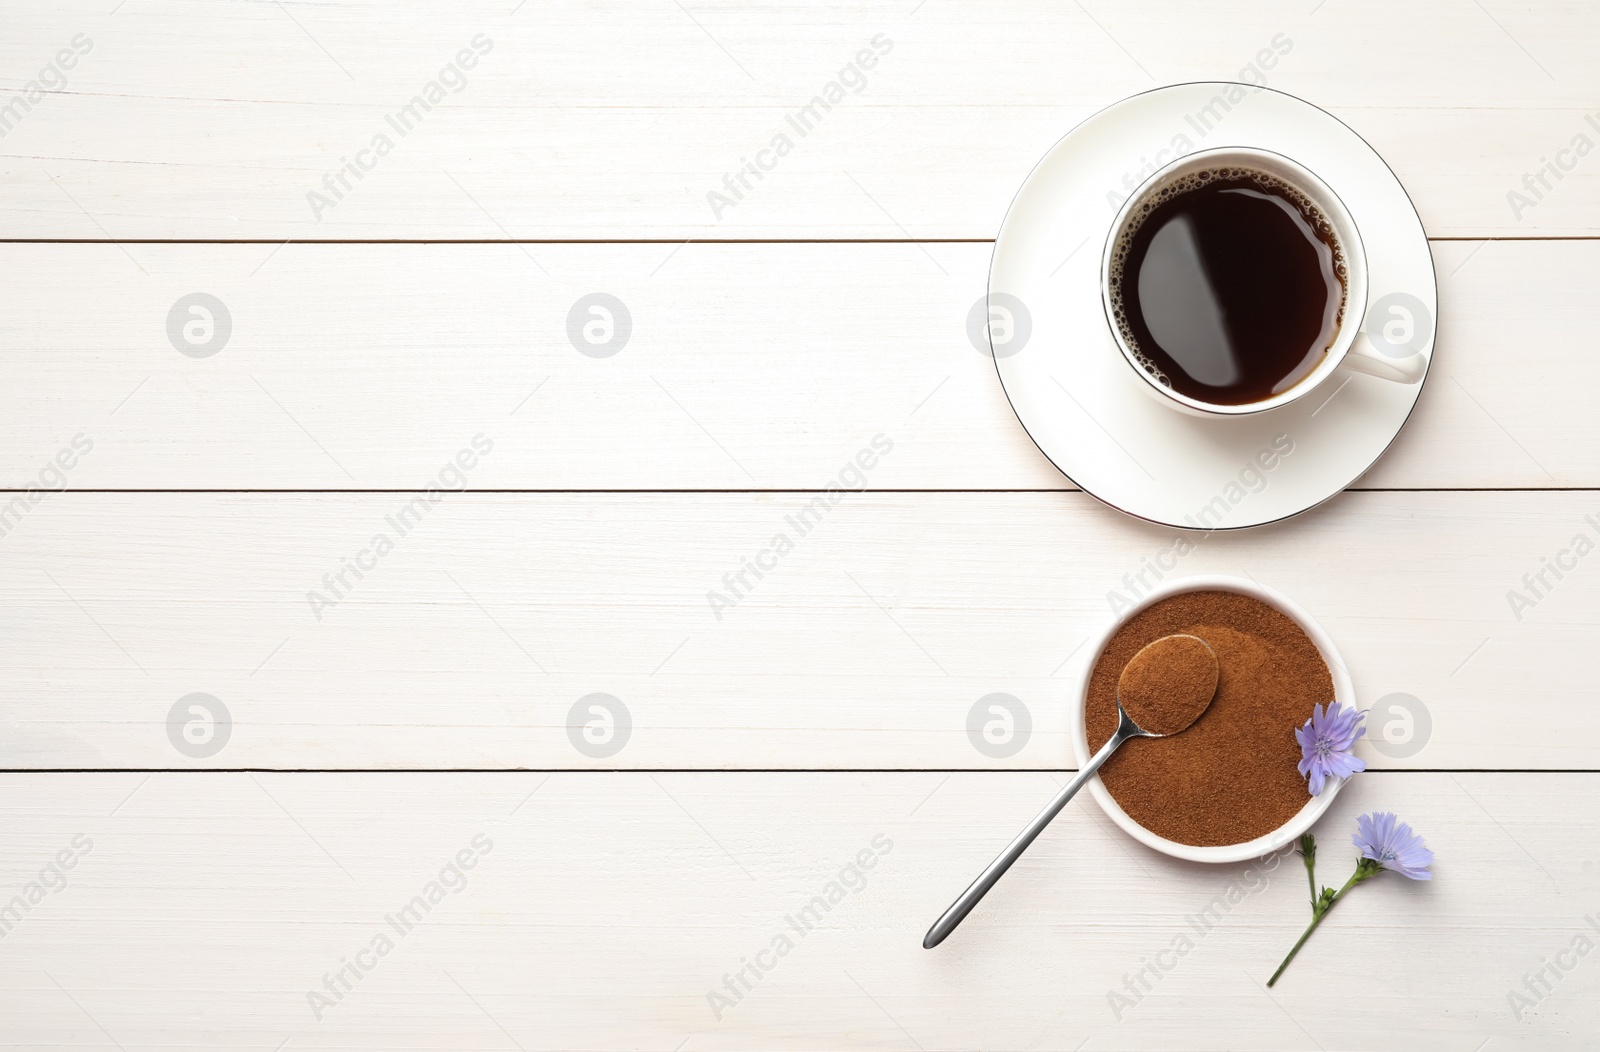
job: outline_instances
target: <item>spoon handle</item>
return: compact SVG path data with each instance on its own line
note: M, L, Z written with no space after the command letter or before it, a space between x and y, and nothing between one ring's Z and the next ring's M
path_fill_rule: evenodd
M1129 738L1142 735L1140 730L1124 713L1121 718L1117 731L1072 780L1066 785L955 901L931 927L923 940L923 947L928 950L938 945L954 930L1106 760Z

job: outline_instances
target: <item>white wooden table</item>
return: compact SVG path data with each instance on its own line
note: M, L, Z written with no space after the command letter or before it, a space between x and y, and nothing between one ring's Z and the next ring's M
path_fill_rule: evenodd
M0 897L0 1033L2 1049L1538 1049L1594 1047L1600 1025L1600 955L1569 953L1579 935L1600 946L1599 555L1565 555L1578 535L1600 540L1600 367L1593 306L1600 254L1600 6L1558 2L1315 0L1205 4L924 0L819 6L718 2L4 0L0 45L1 418ZM1005 206L1034 161L1078 119L1161 82L1236 78L1280 34L1293 45L1265 81L1328 108L1367 137L1399 173L1434 240L1443 319L1431 378L1405 434L1351 493L1280 527L1208 539L1182 569L1250 574L1298 598L1340 641L1360 693L1412 739L1378 748L1321 827L1324 881L1343 881L1357 813L1398 810L1438 853L1434 883L1378 878L1332 917L1277 988L1261 985L1306 919L1298 859L1222 868L1180 864L1129 842L1088 801L1067 811L944 948L922 951L924 928L1051 792L1068 764L1064 709L1113 589L1173 535L1115 515L1071 487L1030 444L965 328ZM892 447L813 532L727 610L707 600L878 436ZM1032 725L1012 756L981 754L966 732L973 703L996 692L1018 699ZM580 353L568 330L596 292L624 303L632 329L615 355ZM781 157L759 151L846 67L843 98ZM835 882L837 903L802 932L787 920ZM1557 960L1532 1008L1509 996ZM726 202L745 158L771 168Z

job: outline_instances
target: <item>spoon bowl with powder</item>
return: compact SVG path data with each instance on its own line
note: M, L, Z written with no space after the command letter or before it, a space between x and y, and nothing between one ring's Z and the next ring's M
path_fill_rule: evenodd
M1134 655L1122 671L1117 690L1118 728L1107 742L929 929L922 946L930 949L942 942L960 923L1082 787L1120 746L1134 737L1166 737L1186 730L1203 714L1216 694L1221 668L1211 646L1195 634L1173 634L1152 641Z

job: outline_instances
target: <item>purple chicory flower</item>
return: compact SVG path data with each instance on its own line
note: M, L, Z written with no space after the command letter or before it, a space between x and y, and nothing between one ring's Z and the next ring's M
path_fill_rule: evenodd
M1413 880L1431 880L1430 868L1434 854L1425 846L1422 838L1414 833L1409 825L1398 820L1394 813L1377 812L1357 817L1358 831L1352 838L1364 858L1375 861L1383 868Z
M1331 703L1325 708L1321 704L1314 706L1313 715L1295 734L1304 754L1297 768L1301 774L1308 777L1308 790L1311 796L1320 796L1329 778L1343 778L1366 769L1365 762L1350 753L1355 741L1365 734L1364 713L1335 703Z
M1358 831L1351 839L1361 851L1354 873L1337 892L1325 886L1319 893L1314 875L1315 839L1309 832L1300 838L1300 852L1304 858L1312 893L1312 921L1265 985L1272 987L1328 913L1352 888L1385 870L1391 870L1413 880L1431 880L1432 853L1406 822L1400 822L1394 813L1376 812L1358 816Z

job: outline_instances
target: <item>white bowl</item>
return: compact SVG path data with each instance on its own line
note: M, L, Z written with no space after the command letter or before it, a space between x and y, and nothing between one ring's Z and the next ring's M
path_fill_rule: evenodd
M1336 703L1355 707L1355 693L1347 668L1328 634L1307 612L1283 595L1247 579L1221 575L1198 575L1167 581L1120 616L1095 641L1076 701L1069 713L1069 733L1079 770L1092 757L1085 736L1085 714L1090 676L1111 636L1129 619L1156 602L1174 595L1206 590L1227 591L1254 597L1277 609L1298 624L1316 646L1330 670ZM1238 844L1202 847L1179 843L1157 835L1133 820L1116 802L1097 773L1088 783L1089 792L1114 822L1135 839L1153 849L1193 862L1234 863L1266 856L1293 843L1326 812L1341 787L1344 779L1330 779L1320 796L1310 798L1292 819L1268 834Z

